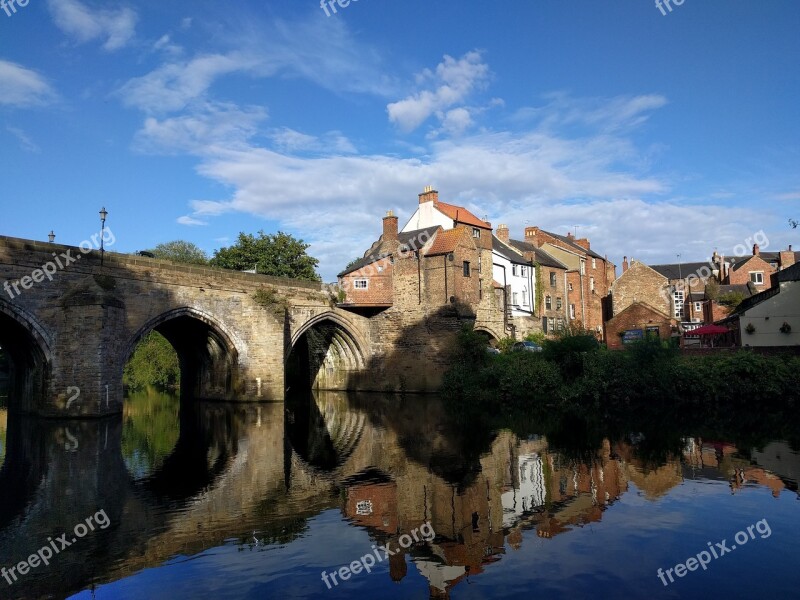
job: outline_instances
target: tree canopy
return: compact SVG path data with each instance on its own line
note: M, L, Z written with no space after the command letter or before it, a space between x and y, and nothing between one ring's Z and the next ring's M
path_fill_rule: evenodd
M170 260L183 263L202 265L208 265L208 255L200 248L192 242L177 240L159 244L151 251L155 258Z
M274 234L266 234L262 230L256 235L240 233L236 244L216 250L210 264L214 266L241 271L256 269L257 273L275 276L317 281L322 280L315 270L319 261L307 254L308 244L280 231Z

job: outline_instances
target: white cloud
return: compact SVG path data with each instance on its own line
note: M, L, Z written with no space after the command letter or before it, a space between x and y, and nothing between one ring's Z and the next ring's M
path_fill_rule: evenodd
M18 64L0 59L0 87L2 91L0 95L0 105L4 105L21 107L47 104L55 100L56 94L44 78L37 73Z
M201 226L208 225L208 223L192 217L190 216L181 216L176 220L178 224L189 226Z
M465 101L473 91L482 87L487 83L490 75L489 68L483 61L479 52L473 50L457 60L445 54L443 62L438 65L434 73L429 70L424 71L416 77L418 84L432 84L433 89L426 89L397 102L391 103L387 106L389 120L406 132L412 131L417 128L431 116L438 113L443 120L454 111L444 112L448 108ZM460 119L463 124L463 113L459 113Z
M134 148L140 152L151 153L164 153L187 152L197 154L205 154L217 147L231 148L243 146L247 140L257 132L259 123L267 118L267 110L261 107L249 107L241 108L228 103L201 103L192 107L191 113L181 116L161 119L150 117L146 118L143 127L134 137Z
M90 7L75 0L48 0L48 7L55 23L64 33L73 37L80 43L91 41L98 39L104 39L103 48L109 51L117 50L127 45L134 35L137 18L136 13L128 7L113 10Z
M331 131L320 137L305 134L287 127L272 130L268 135L273 142L275 149L289 154L300 153L345 154L355 154L357 150L350 140L339 131Z
M10 126L6 128L8 132L15 136L18 140L22 149L27 152L36 153L40 153L40 148L22 129Z

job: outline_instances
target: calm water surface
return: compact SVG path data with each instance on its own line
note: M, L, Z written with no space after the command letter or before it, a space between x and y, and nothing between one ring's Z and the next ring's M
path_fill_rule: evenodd
M633 598L797 597L800 584L797 562L800 508L797 483L800 458L788 443L777 438L756 449L727 438L703 439L690 430L676 439L656 442L638 432L592 437L565 424L558 432L531 424L529 433L463 431L435 398L321 393L310 399L293 399L285 405L180 404L177 398L162 393L130 396L122 418L93 421L56 421L10 417L0 408L0 566L11 568L65 533L70 546L10 584L0 577L1 598L367 598ZM722 543L730 550L707 564L664 585L656 574ZM376 551L379 545L395 551L370 568L333 584L329 574Z

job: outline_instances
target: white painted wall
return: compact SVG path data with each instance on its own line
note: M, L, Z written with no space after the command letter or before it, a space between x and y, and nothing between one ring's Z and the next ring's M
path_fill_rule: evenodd
M546 488L543 468L542 457L536 453L518 456L518 466L519 487L509 491L501 495L501 501L503 509L503 527L512 527L525 512L529 512L534 508L544 505L546 500Z
M530 265L525 265L525 275L520 274L522 265L516 265L517 276L513 275L512 261L493 251L492 256L493 265L492 270L494 280L503 285L510 285L511 289L508 301L512 308L512 316L528 316L532 313L535 295L535 276ZM517 294L517 305L513 303L514 294Z
M740 332L742 346L789 346L800 345L800 282L794 281L789 281L780 283L780 292L774 296L762 302L743 313L740 318ZM785 321L791 326L791 332L787 335L778 330ZM750 334L744 330L751 323L755 328L755 332Z
M434 226L440 226L445 230L453 229L453 221L434 207L433 201L430 201L419 204L417 209L408 222L401 230L403 232L413 231Z

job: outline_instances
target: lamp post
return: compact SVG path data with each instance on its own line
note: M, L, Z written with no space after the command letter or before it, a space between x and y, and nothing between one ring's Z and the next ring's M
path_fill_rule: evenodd
M55 235L54 231L52 229L51 231L48 235L48 239L50 243L54 243Z
M100 246L101 258L101 267L103 266L104 258L104 227L105 223L108 213L104 206L99 213L101 221L101 236L100 240L101 244Z

